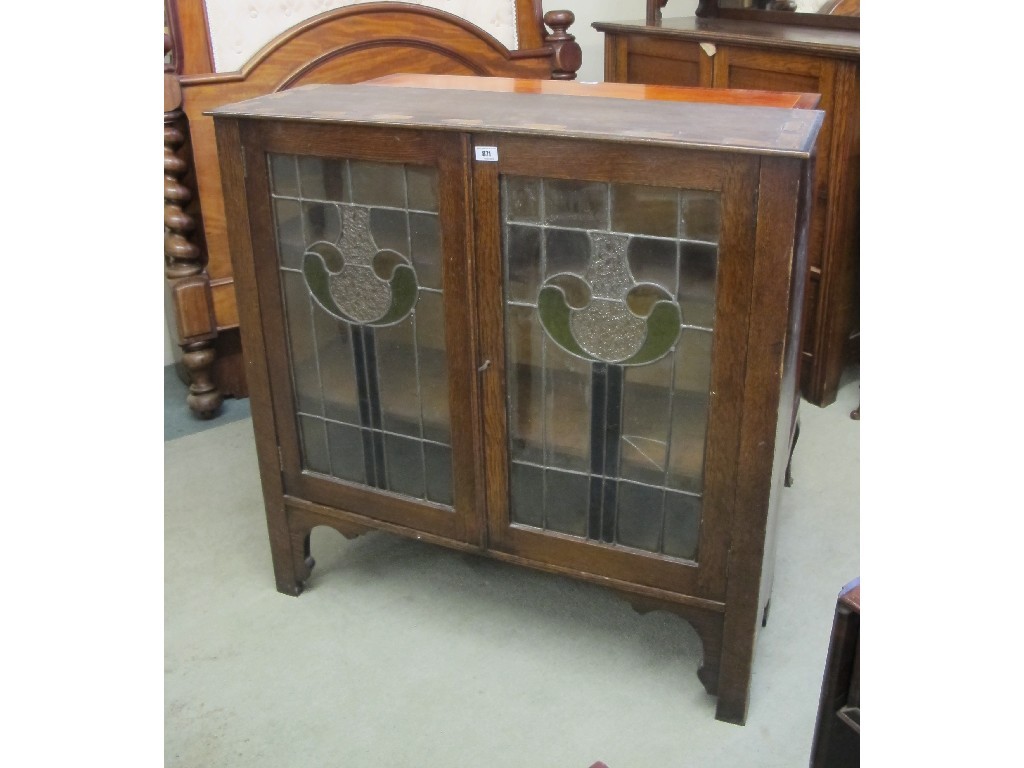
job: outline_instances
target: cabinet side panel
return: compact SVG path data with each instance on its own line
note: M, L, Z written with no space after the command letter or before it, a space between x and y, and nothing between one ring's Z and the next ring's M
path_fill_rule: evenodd
M227 218L241 326L241 334L246 376L248 382L255 439L276 581L279 590L297 595L300 587L297 569L301 564L294 562L283 500L277 437L262 327L247 202L246 179L239 125L237 121L217 119L215 124L224 196L228 206Z
M717 718L741 724L746 719L754 646L759 625L758 607L773 482L773 471L778 454L786 452L786 442L776 445L783 404L791 399L783 396L784 358L790 326L790 287L794 266L794 240L803 168L801 162L780 158L766 158L762 161L758 199L757 232L750 318L746 347L748 352L741 412L743 412L738 463L743 469L737 486L729 549L729 576Z

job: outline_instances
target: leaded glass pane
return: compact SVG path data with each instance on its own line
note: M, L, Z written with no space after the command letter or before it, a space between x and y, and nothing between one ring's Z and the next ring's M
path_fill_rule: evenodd
M721 223L721 207L718 194L709 192L683 190L680 194L680 237L690 240L704 241L714 243L719 243Z
M442 260L439 221L437 214L421 213L409 213L410 243L412 258L421 286L425 288L441 289Z
M405 171L403 165L357 161L348 162L350 176L353 202L362 205L407 208L407 194L405 182Z
M406 166L405 170L408 187L408 207L412 210L437 213L438 209L437 175L434 169L414 166Z
M298 157L298 171L302 198L310 200L348 201L350 197L347 186L344 161L306 156Z
M612 184L504 176L501 180L510 474L511 522L694 560L699 532L715 306L721 198L715 193L649 185Z
M679 205L679 192L674 189L641 185L613 184L612 189L612 209L611 226L613 230L632 234L657 236L675 239L678 235Z
M298 201L287 199L274 199L274 206L275 223L279 250L279 257L282 265L296 269L301 268L302 256L305 250L306 243L303 231L302 209Z
M542 465L544 461L544 385L543 381L544 365L544 338L541 328L533 319L535 307L508 306L506 316L506 327L508 339L507 366L509 382L508 393L508 425L510 444L510 457L512 461L527 461Z
M302 209L304 232L304 239L308 245L316 241L324 241L336 244L340 239L342 232L341 211L337 205L319 202L302 202Z
M539 180L520 177L507 177L505 182L504 193L505 216L507 221L519 221L535 223L539 223L541 219L541 194Z
M274 192L276 196L298 197L299 193L297 157L289 155L270 155L269 161L272 183Z
M432 168L271 154L269 160L290 363L301 436L301 463L306 470L450 506L452 502L452 466L440 229L437 225L437 172Z
M550 468L544 469L546 528L552 530L573 535L586 536L588 518L587 514L589 493L589 477L584 473L575 473Z
M579 181L546 179L543 183L544 222L549 226L570 227L589 229L606 229L608 225L608 188L606 184Z

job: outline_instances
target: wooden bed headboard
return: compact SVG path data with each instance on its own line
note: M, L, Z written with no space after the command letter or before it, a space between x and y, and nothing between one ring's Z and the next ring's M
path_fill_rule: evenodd
M243 397L247 394L237 331L238 319L212 119L203 113L215 107L309 83L350 83L396 73L445 74L566 79L574 79L581 62L580 50L568 28L575 19L571 11L542 12L542 0L516 0L519 49L511 51L493 36L461 18L430 7L397 2L375 2L342 7L305 20L277 35L236 72L215 73L202 0L166 0L165 67L165 272L168 280L177 341L182 351L181 364L189 380L188 405L203 419L215 415L225 395Z

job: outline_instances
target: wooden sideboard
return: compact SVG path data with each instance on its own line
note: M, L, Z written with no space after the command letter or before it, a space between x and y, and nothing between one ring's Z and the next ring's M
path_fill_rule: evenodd
M824 116L802 94L776 94L776 106L707 102L709 90L664 89L657 97L645 87L426 77L349 85L309 85L213 110L254 426L275 576L279 592L298 596L311 572L310 531L321 524L352 536L378 529L618 589L641 610L669 609L692 623L704 644L699 679L717 700L717 718L741 724L746 720L755 640L771 594L776 520L799 398L796 379L813 147Z
M820 107L826 114L818 145L815 170L802 353L801 387L806 400L822 407L834 402L844 366L859 355L859 18L767 11L718 9L715 3L702 2L697 12L715 15L616 22L597 22L592 25L605 34L605 80L615 82L810 92L821 94ZM660 2L654 0L650 13L655 13Z

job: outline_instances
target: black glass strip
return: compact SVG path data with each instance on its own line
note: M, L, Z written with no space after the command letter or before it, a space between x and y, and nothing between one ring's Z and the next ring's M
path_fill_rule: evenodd
M386 488L382 435L373 428L380 428L379 391L376 374L374 338L366 333L369 329L359 326L349 326L352 344L359 400L359 408L366 480L367 484L373 487Z
M370 416L370 425L373 430L373 451L376 470L376 487L384 489L388 487L386 473L384 437L382 433L382 420L380 404L380 394L376 354L375 333L371 327L363 326L361 330L363 335L363 351L365 358L365 365Z
M360 425L364 428L360 430L363 446L365 476L367 484L376 487L376 468L374 460L373 433L367 428L370 423L370 398L366 376L366 366L363 340L362 327L349 325L348 330L351 338L359 404L359 415Z
M601 537L603 541L610 542L615 540L617 505L617 482L614 478L618 476L619 470L620 442L622 427L622 404L624 381L624 367L612 364L607 366L606 383L606 401L604 421L605 426L604 443L604 463L605 485L603 495Z
M601 540L605 542L611 542L615 541L618 486L618 480L610 477L605 477L603 485L603 510L601 524Z
M587 533L587 537L593 539L599 539L601 535L601 508L603 497L602 491L603 479L599 476L591 476L589 483L589 500Z
M605 430L604 445L604 474L609 477L618 477L619 469L620 440L622 429L622 408L624 377L624 368L619 365L607 365L606 390L606 401L604 423Z
M603 496L602 483L604 472L605 451L604 444L606 429L607 364L594 362L591 367L591 395L592 405L591 410L590 439L591 477L589 503L588 537L598 539L601 535L601 517Z

